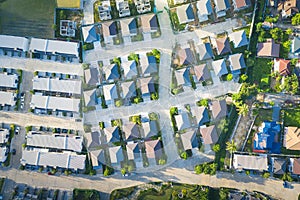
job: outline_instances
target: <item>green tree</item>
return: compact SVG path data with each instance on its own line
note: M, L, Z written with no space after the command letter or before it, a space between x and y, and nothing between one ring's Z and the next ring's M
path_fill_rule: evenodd
M246 116L248 114L249 110L249 106L246 104L242 104L239 108L238 106L239 114L240 115Z
M213 145L213 148L212 148L215 153L216 151L216 153L220 151L220 145L218 144Z
M187 155L186 151L185 151L181 153L180 157L185 160L188 158L188 153Z
M151 93L151 99L154 100L158 100L158 98L159 98L157 93Z
M126 169L124 168L121 169L121 174L124 175L126 174Z
M240 78L242 82L245 82L248 78L249 77L245 74L242 74Z
M262 177L265 178L269 178L270 177L270 173L268 172L264 172L266 173L263 173Z
M203 173L203 169L202 165L196 165L194 169L196 174L200 174Z
M116 100L115 104L117 108L118 107L121 107L123 104L122 100Z
M230 157L230 168L232 164L233 151L234 153L237 149L236 144L234 141L235 140L230 140L232 141L227 141L226 144L226 150L230 152L231 156Z
M200 106L208 107L209 102L208 99L201 99L198 103L197 101L197 105Z
M170 110L170 114L173 115L177 115L178 113L178 108L176 107L171 107Z
M219 127L217 128L223 132L227 132L228 130L228 121L224 118L225 119L221 119L219 122L217 127Z
M130 53L130 55L128 57L129 60L134 60L137 64L139 62L139 58L137 54L133 53Z
M275 28L274 28L270 30L270 34L271 34L273 39L276 41L282 40L283 36L283 32L282 29L281 29L277 27Z
M164 159L159 159L159 165L165 165L166 164L166 160Z
M282 180L285 181L292 182L293 180L290 173L284 173L282 177Z
M298 63L298 59L297 58L293 58L293 60L292 58L290 62L292 66L294 66Z
M296 26L294 25L300 25L300 13L298 13L293 17L292 17L291 21L292 25Z
M292 35L293 31L291 28L289 28L286 30L286 34L291 35Z
M228 74L226 78L228 80L226 81L231 81L233 79L233 75L232 74Z
M256 32L260 32L262 29L262 22L258 22L256 25Z

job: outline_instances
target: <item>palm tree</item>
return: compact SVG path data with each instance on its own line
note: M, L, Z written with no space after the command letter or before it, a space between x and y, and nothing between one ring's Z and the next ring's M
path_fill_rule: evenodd
M248 114L249 110L249 108L247 104L241 104L243 105L239 106L238 111L239 109L239 113L237 114L245 116Z
M229 150L231 154L230 159L230 168L232 165L232 161L233 151L234 153L237 149L236 144L234 141L235 140L230 140L232 141L227 141L226 144L226 149L228 152Z

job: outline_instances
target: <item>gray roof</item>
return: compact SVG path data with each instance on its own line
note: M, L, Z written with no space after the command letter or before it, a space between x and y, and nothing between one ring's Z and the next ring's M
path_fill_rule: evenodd
M180 135L181 137L182 142L184 150L189 150L195 148L199 147L198 146L198 143L195 130L190 130L192 131L189 131Z
M229 56L230 67L232 71L239 70L246 67L245 61L242 53L238 53L240 54L234 54Z
M104 133L106 137L106 141L107 143L114 142L119 142L120 140L120 134L119 136L120 130L118 126L113 126L115 127L105 127L103 130Z
M0 144L3 144L7 142L8 141L9 131L8 129L0 129Z
M27 146L38 147L52 149L68 150L77 152L81 152L83 139L81 136L77 136L73 137L64 135L54 135L44 134L33 132L31 132L27 134L27 138L26 142Z
M137 86L141 91L142 95L149 95L150 93L154 93L155 91L155 87L154 82L152 77L148 77L146 78L142 78L138 79L138 86Z
M286 171L287 165L287 163L286 159L277 158L273 158L273 173L276 174L284 174Z
M85 83L91 85L95 86L95 85L99 84L99 73L98 68L93 67L89 67L91 68L84 70L85 79Z
M44 78L34 77L33 80L33 90L44 91L56 92L72 94L81 94L81 80L65 80L54 78Z
M138 138L140 138L140 131L138 125L133 123L128 123L130 124L126 124L122 126L122 127L125 137L124 139L127 140L132 140Z
M136 35L137 33L137 24L135 18L126 18L128 19L123 19L119 21L120 23L122 36L124 37L125 36Z
M216 60L212 62L212 66L217 76L222 77L220 76L224 75L228 74L228 71L226 65L225 59L219 59L221 60Z
M97 98L96 93L96 89L94 89L92 90L84 91L83 94L86 107L87 106L95 106L96 104L96 100Z
M102 164L106 164L105 153L103 149L101 149L92 151L89 152L92 163L93 168L94 167L97 167Z
M0 105L5 106L3 105L8 105L12 106L16 104L16 99L15 101L16 94L11 92L6 92L0 91Z
M218 140L219 138L215 125L211 125L213 126L203 127L201 127L200 130L201 136L202 134L203 143L206 144L215 144Z
M153 159L153 158L158 159L161 157L162 153L162 149L161 142L158 140L148 140L150 141L145 141L145 144L146 154L148 158Z
M205 44L201 44L198 46L199 50L199 54L200 60L204 60L213 58L214 57L212 49L210 43L203 43Z
M56 40L40 39L36 38L32 38L30 44L29 50L33 52L37 52L35 51L56 54L60 54L73 55L77 57L79 56L78 50L79 46L79 44L75 42L69 42Z
M178 129L179 130L183 130L191 127L191 122L189 116L187 112L184 112L178 115L175 115L175 119Z
M186 4L176 7L176 12L178 17L179 23L180 24L182 24L194 21L195 20L195 16L194 16L192 4Z
M218 120L226 116L227 114L227 108L226 101L224 100L214 100L216 101L212 101L210 105L210 108L212 112L212 117L216 120Z
M96 131L90 133L86 133L85 135L86 141L86 146L88 150L95 148L98 148L101 144L101 138L100 140L101 135L100 132Z
M210 79L211 77L210 70L209 72L208 68L206 64L202 64L200 65L194 66L192 69L194 76L195 80L196 78L195 82L204 81L206 81Z
M216 12L222 11L223 10L227 10L230 6L228 1L226 0L214 0L216 7L215 5Z
M88 25L90 26L86 26L82 27L82 29L83 41L87 43L90 43L98 40L98 38L95 27L94 25Z
M300 38L298 37L294 37L293 42L292 40L291 51L293 53L300 53Z
M17 89L18 83L18 76L15 74L11 74L9 75L5 73L0 73L0 87L10 88Z
M209 122L209 117L208 112L206 108L207 107L202 106L198 107L200 106L191 106L191 111L192 115L196 118L196 123L201 126L204 123Z
M267 39L267 41L262 43L258 43L257 46L257 56L262 57L279 57L280 48L280 44L276 44L274 40L272 39Z
M67 98L61 97L50 96L32 95L32 99L30 105L33 108L47 109L54 110L68 111L75 112L79 112L80 99Z
M188 68L184 68L182 69L173 71L175 72L175 75L177 83L178 86L183 85L187 85L191 84L190 79L190 69Z
M252 170L267 171L268 169L268 160L266 155L256 156L244 155L234 154L233 163L233 167L236 169L243 170L241 169Z
M141 25L143 33L145 33L154 32L158 30L158 26L159 26L158 24L156 15L151 13L152 14L148 14L140 15L140 17Z
M7 35L0 35L0 48L4 48L16 50L21 50L25 52L28 51L29 45L29 40L27 38L23 37L19 37Z
M29 164L27 165L42 166L57 167L69 169L84 169L85 165L86 155L77 155L76 153L68 152L59 153L55 152L47 152L43 150L38 151L38 149L32 150L25 149L22 153L21 164L24 165Z
M102 67L103 75L105 75L105 80L110 81L114 81L119 79L120 77L120 75L118 69L118 65L114 63L114 64L107 65Z
M0 147L0 162L5 162L5 161L7 158L7 150L8 150L6 146L2 146L4 147Z
M230 41L232 41L234 45L235 48L241 47L247 45L248 45L248 41L245 30L241 30L239 31L233 32L230 34L229 35Z
M143 132L142 137L145 138L149 138L153 136L156 136L158 133L157 121L154 121L152 120L148 122L143 122L142 124Z
M134 160L140 158L140 150L138 144L139 143L129 143L131 144L127 144L126 147L128 158L128 160Z
M128 98L135 97L136 95L136 86L135 82L131 81L129 82L125 82L121 83L122 94L122 98Z
M140 58L139 60L142 74L144 75L148 75L153 73L157 73L158 71L158 66L157 68L156 60L154 56L148 56L144 54L139 54L139 58Z
M109 153L111 162L113 164L118 164L122 161L124 160L123 151L122 147L120 146L114 146L116 147L112 147L108 148Z
M124 73L124 77L127 79L131 79L137 76L138 75L136 63L134 60L129 60L131 61L123 61L121 64L122 69L123 67Z
M109 84L107 85L103 85L103 91L106 102L107 101L113 100L118 98L117 86L114 84Z

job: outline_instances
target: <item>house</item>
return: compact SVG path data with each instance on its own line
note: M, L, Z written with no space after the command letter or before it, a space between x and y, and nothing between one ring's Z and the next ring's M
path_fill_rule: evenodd
M114 100L119 98L117 87L115 84L106 84L108 85L103 85L103 94L107 104L110 104L114 102Z
M300 128L296 127L288 126L290 127L285 127L285 132L284 136L283 145L286 149L291 150L300 150Z
M100 20L105 21L103 20L108 20L112 19L111 12L111 8L110 1L108 0L104 0L102 1L100 6L98 6L99 16Z
M190 69L188 68L184 68L182 69L173 71L175 72L175 76L177 83L178 86L184 85L183 86L191 85L190 78Z
M46 148L48 149L65 150L72 151L80 153L82 151L82 147L83 137L81 136L72 136L56 134L53 135L45 134L38 132L28 132L26 136L26 145L30 147Z
M135 82L131 81L127 82L123 82L120 84L121 88L122 91L121 96L123 99L129 99L133 97L136 97L137 93L136 95L136 86Z
M289 75L291 71L290 60L281 59L277 58L274 59L274 64L273 68L274 72L278 72L279 74L283 76L287 76Z
M259 131L254 135L253 148L253 152L264 152L268 151L270 153L280 153L280 147L281 149L280 141L278 141L279 137L279 134L281 129L280 124L275 123L277 122L272 122L266 121L262 123L263 124L259 127Z
M156 92L155 87L154 81L152 77L148 77L146 78L142 78L138 79L137 86L140 90L143 98L150 98L150 96L151 94Z
M179 24L184 24L195 21L195 17L194 15L193 8L192 4L186 4L176 7L176 11L178 18Z
M213 52L211 47L210 43L203 43L205 44L200 44L198 47L199 56L200 60L205 60L209 59L214 58Z
M209 80L210 78L211 80L211 75L209 70L207 66L207 64L200 64L202 65L197 65L191 68L190 72L193 76L195 83L197 83Z
M29 49L29 50L32 54L37 55L44 56L42 55L59 56L63 56L70 59L75 58L79 58L79 43L75 42L71 42L55 40L42 39L36 38L32 38L30 42Z
M133 123L129 123L124 125L123 124L122 129L124 133L124 140L133 140L139 138L140 138L140 131L138 125Z
M18 84L19 80L18 79L18 75L14 74L0 73L0 88L1 88L5 90L14 90L18 88Z
M183 112L178 115L173 116L175 117L175 121L178 129L180 131L182 131L191 127L192 126L191 123L189 115L187 112Z
M20 37L7 35L0 35L0 50L6 51L19 52L24 52L22 53L28 52L29 48L29 41L28 39L24 37Z
M228 0L214 0L215 5L215 9L217 16L217 18L224 17L226 15L226 11L230 8L230 4Z
M233 167L238 170L251 170L264 171L268 171L268 160L267 155L263 154L264 155L256 156L244 155L234 154L233 157Z
M143 33L152 33L158 31L159 27L157 18L155 14L144 14L146 15L142 15L141 14L140 19L142 30Z
M189 48L184 48L186 49L179 48L176 55L177 56L176 59L177 57L176 63L175 62L174 60L174 64L176 64L180 65L178 66L187 65L191 65L195 63L195 58L193 53L191 49Z
M17 94L12 92L8 92L0 91L0 106L14 106L16 103L17 98Z
M119 17L131 16L130 15L130 11L129 4L127 0L116 0L116 7L119 12Z
M201 0L196 2L198 3L196 4L198 12L197 10L197 12L199 21L202 22L208 21L209 18L208 17L212 14L212 10L213 10L211 5L211 1L209 0Z
M227 71L226 63L225 59L219 59L221 60L216 60L212 62L212 66L214 71L217 76L222 77L224 75L228 74L228 69Z
M228 36L231 42L233 42L234 48L238 48L243 46L248 45L248 41L245 30L241 30L239 31L233 32Z
M68 96L79 95L81 95L81 84L82 84L81 80L73 80L69 79L67 80L55 78L50 78L34 77L33 80L33 90L36 92L49 92L56 95L59 94L64 94Z
M286 159L278 158L273 158L275 157L271 158L272 166L272 171L274 174L281 175L285 173L287 168L287 161Z
M82 29L82 33L83 41L86 43L90 43L98 41L99 39L98 35L96 31L96 27L93 25L89 25L87 26L83 26Z
M121 164L120 163L124 160L123 150L121 146L116 146L112 147L109 147L108 150L110 158L110 161L113 166L117 166Z
M215 40L216 44L216 48L218 55L222 55L227 53L231 53L231 49L230 44L228 38L229 37L223 37L221 38L216 38Z
M100 150L94 150L89 152L89 156L91 160L92 164L94 170L97 170L102 169L102 164L106 164L105 153L103 149L98 149Z
M159 131L158 130L157 121L156 121L151 120L147 122L143 122L142 125L142 137L145 138L150 138L157 135Z
M111 83L116 81L120 79L119 67L117 67L119 66L115 63L112 64L106 65L102 67L102 71L103 79L105 83Z
M230 55L228 61L229 59L230 64L229 66L231 70L232 74L239 74L241 73L241 69L246 68L246 66L243 54L241 53L236 54Z
M211 104L209 106L212 113L212 116L214 120L219 120L227 116L227 108L226 101L224 100L215 100L209 103Z
M206 123L210 121L209 118L209 114L207 109L205 108L207 107L202 106L198 107L200 106L191 106L191 112L193 116L195 119L197 125L200 126L201 126Z
M129 160L135 160L140 158L141 156L141 151L140 151L138 143L128 143L126 144L126 148L128 159Z
M86 140L85 142L86 146L87 149L90 150L99 148L102 143L101 140L101 133L97 131L95 131L93 132L87 133L84 135Z
M124 78L128 80L132 79L136 77L137 77L138 73L137 68L137 64L135 60L130 60L128 61L124 61L121 63L121 67L123 70L124 74Z
M200 132L202 136L202 140L204 144L211 145L215 144L215 142L216 144L219 138L219 134L218 136L217 130L215 126L216 125L210 125L212 126L204 127L200 127Z
M233 4L234 8L235 11L239 11L247 8L251 6L251 1L249 0L233 0Z
M150 0L135 0L135 2L136 8L138 13L141 14L148 12L149 12L151 11L151 7Z
M9 134L9 130L7 129L0 129L0 147L2 144L6 144L8 142Z
M295 55L294 56L298 57L300 54L300 37L294 37L292 41L291 48L291 53Z
M290 172L294 175L300 175L300 158L290 158L290 164L291 162L290 167L291 165L290 169Z
M76 24L76 22L75 21L67 20L60 20L60 34L61 36L70 37L75 37L76 29L77 29Z
M281 44L276 44L274 40L272 39L267 39L267 41L262 43L258 43L257 46L257 56L260 57L279 57L280 45Z
M69 98L52 96L43 96L36 94L34 95L32 95L32 97L30 105L31 108L36 110L37 113L41 112L42 113L46 113L49 111L65 111L70 112L79 113L80 99Z
M93 90L84 91L83 94L84 98L85 106L90 107L88 106L93 106L97 105L97 100L96 89L91 89Z
M120 128L118 126L114 126L112 127L105 127L103 130L104 135L106 139L106 142L109 143L119 142L120 140Z
M91 67L85 70L84 71L85 83L89 85L94 86L100 85L99 74L99 72L98 67Z
M285 0L283 1L279 1L277 8L277 11L280 12L281 12L281 16L284 18L287 18L292 16L298 13L299 13L300 7L300 2L297 0Z
M118 30L115 22L114 21L111 21L107 22L103 22L101 25L102 29L102 33L104 40L105 43L112 43L114 37L116 37L118 33Z
M129 37L137 35L137 23L135 18L129 18L127 19L123 19L118 22L120 22L121 32L122 36L125 37Z
M157 160L161 158L162 154L162 149L161 142L158 140L148 140L150 141L145 141L145 146L147 158L151 160L152 159L153 159Z
M185 150L191 150L195 148L198 148L199 144L198 145L198 141L197 139L195 130L192 130L188 131L180 135L182 142L184 151Z
M86 155L79 155L73 152L69 152L65 151L61 153L57 152L53 152L35 149L31 150L27 148L22 151L21 165L25 166L27 165L32 166L51 167L65 169L69 169L77 171L77 170L81 170L85 169L85 167Z
M158 69L155 56L150 55L148 56L144 54L139 54L139 59L141 71L144 77L153 75L158 73Z
M1 147L0 148L0 163L2 163L6 161L9 149L5 146Z

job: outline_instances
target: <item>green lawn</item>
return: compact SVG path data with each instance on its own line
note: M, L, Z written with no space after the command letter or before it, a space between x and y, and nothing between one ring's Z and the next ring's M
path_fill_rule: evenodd
M0 14L1 22L0 33L20 36L29 36L45 38L53 38L53 34L52 25L54 22L54 10L56 6L56 0L49 0L45 1L37 0L5 0L0 3Z
M73 191L73 199L76 200L100 200L100 195L98 191L95 190L75 189Z
M130 188L117 189L113 191L112 192L110 195L110 199L112 200L119 199L124 197L128 197L129 195L133 193L136 187L128 187Z
M300 108L296 108L298 109L294 109L284 110L284 125L287 126L293 126L300 127Z
M255 83L258 84L261 89L265 89L269 88L269 85L266 85L266 78L271 74L271 70L272 66L268 64L271 60L270 59L262 58L257 58L254 63L254 67L249 68L249 78L251 83Z

